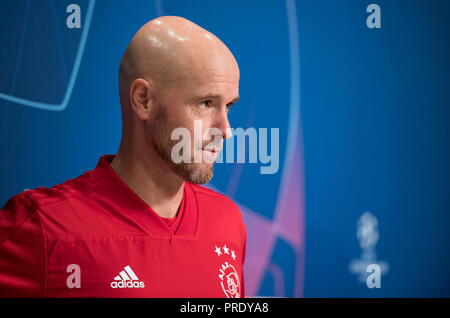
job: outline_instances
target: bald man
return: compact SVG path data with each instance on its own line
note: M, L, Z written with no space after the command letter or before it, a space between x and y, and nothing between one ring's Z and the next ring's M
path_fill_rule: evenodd
M223 145L223 139L231 137L230 126L227 118L229 107L239 100L239 70L236 60L225 44L214 35L197 25L181 17L165 16L150 21L137 32L128 45L119 66L119 91L123 123L122 140L116 155L105 155L101 157L96 168L52 188L39 188L23 192L11 198L0 211L0 297L224 297L235 298L244 296L243 266L245 254L246 232L239 208L228 198L199 184L211 181L214 162Z

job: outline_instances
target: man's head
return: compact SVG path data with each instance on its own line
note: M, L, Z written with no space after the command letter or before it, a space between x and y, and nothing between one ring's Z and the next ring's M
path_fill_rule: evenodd
M216 36L190 21L180 17L164 16L150 21L139 30L130 42L119 66L119 90L122 109L123 123L122 143L131 143L146 148L139 151L154 152L172 171L185 180L195 183L206 183L212 178L213 164L210 159L196 164L193 156L201 154L202 157L216 158L222 146L222 138L231 138L231 132L227 116L229 107L239 99L239 69L237 63L229 49ZM171 139L171 132L177 128L186 128L192 137L190 141L191 163L174 163L171 156L172 148L178 141ZM211 137L203 133L214 127L221 132L220 138ZM200 122L202 127L201 136L194 134L194 121ZM211 146L212 141L216 152L211 152L205 149L206 145Z

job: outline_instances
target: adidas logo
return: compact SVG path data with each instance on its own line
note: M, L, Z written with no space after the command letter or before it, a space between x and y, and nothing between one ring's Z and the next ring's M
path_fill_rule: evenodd
M110 284L112 288L143 288L145 287L144 282L140 281L129 265L127 265L119 274L119 275L115 277L113 282Z

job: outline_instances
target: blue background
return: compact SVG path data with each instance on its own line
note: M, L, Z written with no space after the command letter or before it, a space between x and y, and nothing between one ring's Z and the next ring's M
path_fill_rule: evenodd
M295 279L290 266L284 267L286 280L282 296L329 297L450 297L450 235L449 110L450 2L443 0L349 1L328 0L306 1L163 1L49 0L31 1L1 0L0 5L0 113L0 205L26 188L49 187L93 169L101 155L117 151L121 135L121 116L117 85L118 65L129 40L144 23L160 15L178 15L189 19L215 34L230 48L239 64L241 74L240 89L241 101L229 112L231 127L280 127L280 171L273 175L260 175L258 164L217 164L212 185L235 200L271 220L275 210L288 141L292 71L287 10L294 8L297 21L300 84L294 88L300 97L299 134L302 144L303 195L305 244L303 294L294 294L291 281ZM369 289L349 272L349 263L360 256L361 250L356 235L356 223L363 211L370 211L378 220L379 239L376 248L378 258L389 263L389 272L382 276L382 289ZM66 28L66 7L71 3L80 4L82 14L82 29ZM381 29L368 29L366 6L376 2L381 8ZM275 248L271 257L279 263L292 264L292 251L281 242ZM277 296L270 278L265 275L255 295ZM29 99L46 108L27 105L13 98ZM89 3L93 9L89 28L87 14ZM78 54L80 58L79 69L74 72ZM87 39L83 45L83 31Z

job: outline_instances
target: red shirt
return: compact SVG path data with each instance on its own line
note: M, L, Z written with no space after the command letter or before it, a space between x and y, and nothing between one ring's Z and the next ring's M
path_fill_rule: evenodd
M0 297L244 297L243 265L245 253L246 231L239 208L228 198L216 192L185 181L182 201L175 220L161 218L121 180L109 164L115 155L102 156L96 168L76 178L50 188L41 187L23 192L12 197L0 211Z

